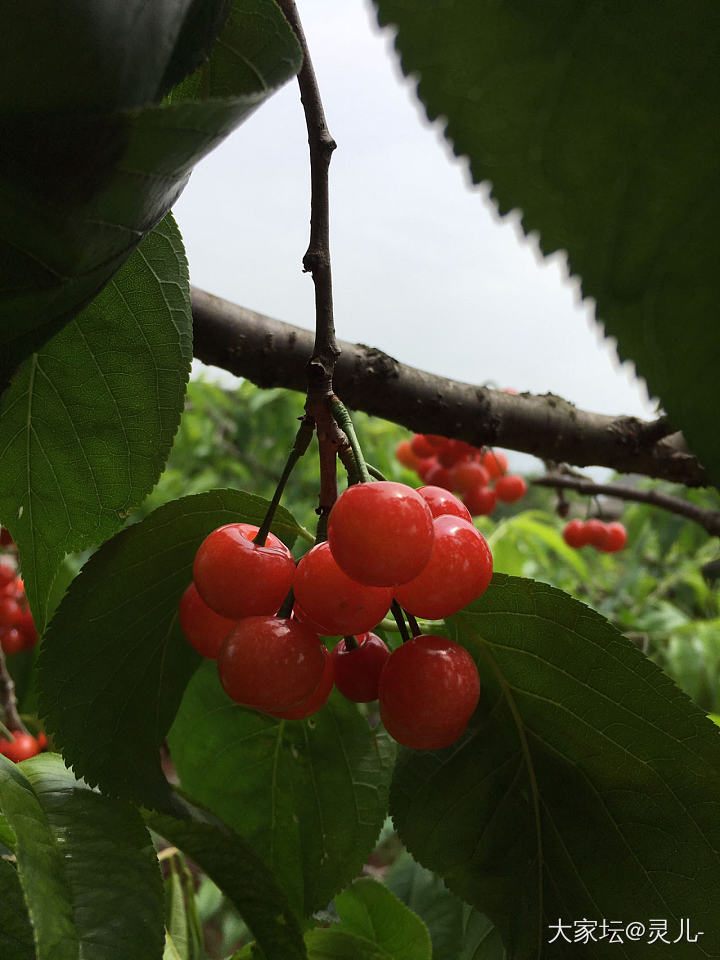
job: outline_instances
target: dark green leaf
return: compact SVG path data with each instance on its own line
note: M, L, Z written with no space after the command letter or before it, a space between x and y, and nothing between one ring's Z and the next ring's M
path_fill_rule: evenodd
M238 909L269 960L304 960L306 955L298 922L274 876L244 840L236 834L221 825L180 819L165 815L150 815L147 820L153 829L190 856L223 891Z
M430 936L423 921L383 885L369 878L357 879L347 890L335 897L335 906L341 922L326 929L316 929L305 935L310 960L319 960L324 957L351 957L388 960L430 960L432 951ZM354 939L357 953L346 952Z
M40 710L57 745L78 775L109 794L123 796L147 806L162 808L168 801L168 786L161 770L159 749L171 724L186 685L201 659L185 640L177 623L177 606L183 591L191 579L192 563L199 544L212 529L229 522L261 523L268 501L239 491L224 490L183 498L163 506L141 522L122 531L95 552L71 586L56 613L43 642L38 663L40 674ZM288 512L280 507L272 530L291 545L299 529Z
M145 45L156 42L152 32L145 36L130 17L137 3L115 21L114 51L124 59L128 28L142 37L138 54L154 64L153 95L142 83L132 96L122 88L111 65L108 75L95 64L104 58L104 39L90 38L80 57L84 89L92 92L85 112L73 80L60 102L45 100L54 84L30 84L32 90L3 122L3 147L0 163L0 390L16 365L56 332L103 287L149 231L164 217L185 185L193 165L299 69L302 55L294 34L273 0L235 0L232 22L226 25L209 64L203 69L203 90L191 88L170 103L158 104L165 84L183 75L203 50L225 7L216 0L205 9L192 0L184 0L183 12L188 18L159 43L165 57ZM31 32L38 19L37 9L19 11L12 5L0 19L0 64L11 49L17 49L29 65L39 61L49 40L43 34L34 45ZM55 29L50 42L60 58L67 47L73 56L75 24L64 9L62 26ZM110 88L95 102L94 84L106 77ZM189 44L190 32L203 20L203 36ZM6 88L14 94L18 88L15 78ZM3 33L8 21L16 22L12 30ZM153 10L156 4L141 4L143 10ZM38 97L44 108L36 110Z
M497 2L493 0L454 0L420 5L413 0L376 0L381 22L399 25L397 44L405 73L421 75L418 90L430 118L445 117L447 135L457 154L468 155L474 181L489 180L501 213L520 207L526 232L539 230L542 251L568 250L571 271L581 276L584 296L594 297L607 333L617 338L621 357L631 359L717 481L720 477L720 437L715 416L720 400L717 365L720 354L720 327L711 321L720 298L720 211L718 125L720 110L720 7L712 0L588 4L579 0Z
M432 940L432 960L504 960L504 951L498 931L489 919L469 906L449 891L441 877L420 865L405 851L393 865L386 877L387 887L425 921Z
M355 706L335 692L326 706L308 721L279 721L238 706L228 699L220 686L215 665L209 662L191 681L169 737L172 756L183 788L246 838L282 883L296 912L306 915L325 905L340 888L357 874L373 847L386 815L388 789L395 747L385 735L375 736Z
M0 956L5 960L30 960L34 955L33 935L16 868L7 861L0 857Z
M497 575L484 595L450 621L457 637L477 658L484 687L471 730L455 745L439 752L402 751L391 791L391 811L397 830L415 858L444 877L449 888L495 920L512 960L535 957L550 936L548 924L582 919L640 921L664 917L676 938L683 916L705 935L696 943L678 943L673 956L698 959L720 951L720 740L714 727L659 669L595 612L550 586ZM558 940L542 952L547 958L573 957L578 945ZM665 943L644 944L644 959L665 957ZM612 953L614 944L598 944L597 957Z
M0 401L0 457L4 465L0 477L0 515L18 544L26 589L40 633L49 619L52 582L66 553L97 545L122 526L130 508L137 506L156 483L168 455L180 418L192 355L192 334L187 265L180 235L170 215L144 241L111 282L81 314L27 360Z
M155 851L138 812L125 804L94 792L74 779L57 755L44 754L17 766L0 757L0 806L16 834L18 871L37 944L37 960L108 960L160 960L163 950L163 888Z

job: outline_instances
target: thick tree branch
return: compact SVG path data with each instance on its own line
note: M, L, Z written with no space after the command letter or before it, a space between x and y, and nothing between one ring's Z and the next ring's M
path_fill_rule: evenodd
M632 417L613 417L586 412L555 396L513 395L444 378L404 365L376 348L340 342L342 353L335 367L334 384L347 406L389 419L418 432L436 433L465 440L476 445L491 444L536 455L541 459L581 466L602 465L624 473L636 473L695 487L710 483L705 470L688 450L680 433L663 434L669 428L663 417L659 426ZM196 357L206 363L220 367L264 387L282 386L304 392L306 385L306 362L313 349L313 333L236 305L195 288L192 293Z
M550 474L532 481L533 485L560 489L570 489L588 496L606 496L648 504L685 517L694 521L706 529L711 535L720 536L720 513L700 507L676 497L656 491L640 490L618 484L599 484L585 478L554 474Z

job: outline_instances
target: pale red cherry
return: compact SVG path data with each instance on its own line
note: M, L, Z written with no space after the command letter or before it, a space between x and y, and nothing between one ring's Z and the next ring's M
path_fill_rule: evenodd
M497 478L507 471L508 463L507 458L503 452L498 450L488 450L484 452L482 459L482 464L487 471L491 479Z
M410 581L423 569L430 555L433 541L433 518L428 504L414 489L393 481L354 484L343 492L331 510L328 521L328 541L333 555L339 567L350 577L360 583L376 586L393 586Z
M206 537L197 552L193 567L193 580L203 601L220 615L235 621L247 616L276 614L291 586L295 569L295 563L289 549L274 534L269 533L264 545L253 542L259 528L252 524L235 523L221 526Z
M463 501L472 516L490 515L496 507L496 495L494 490L488 486L470 488L463 495Z
M449 491L441 487L428 485L418 488L417 492L426 500L434 518L444 515L453 515L471 521L471 516L467 507Z
M622 523L615 521L606 525L606 539L603 545L599 548L601 551L611 553L620 551L626 545L627 539L627 533L626 529Z
M608 534L607 525L599 519L593 518L585 522L585 532L587 539L587 543L599 550L603 549L608 540Z
M494 489L497 499L507 503L518 502L527 492L527 485L524 479L518 475L510 474L506 474L497 478Z
M441 516L434 521L435 534L433 547L429 561L418 576L413 580L394 589L394 595L400 605L415 616L430 619L441 619L458 611L483 593L489 584L492 576L492 555L484 536L470 523L457 517Z
M570 546L577 549L583 547L588 543L586 525L581 519L573 519L566 524L563 530L563 537L566 543Z

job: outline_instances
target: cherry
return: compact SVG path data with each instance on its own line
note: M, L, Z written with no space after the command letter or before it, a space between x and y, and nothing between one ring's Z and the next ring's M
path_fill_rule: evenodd
M349 650L344 639L340 640L332 652L335 674L335 685L342 695L353 702L369 702L377 699L380 675L385 664L390 655L390 651L382 639L373 633L365 633L356 637L357 646Z
M326 665L324 646L316 634L306 626L296 620L266 616L252 616L240 620L226 637L218 656L218 672L221 684L229 697L239 703L261 711L286 711L301 704L315 691Z
M602 521L598 519L590 519L585 524L585 528L586 542L598 549L603 549L608 539L608 533L606 524Z
M0 629L5 628L13 628L22 610L16 600L9 596L2 596L0 599Z
M427 476L433 472L439 465L436 457L425 458L419 461L416 468L416 472L420 479L424 482L427 480Z
M437 460L433 466L423 470L423 474L422 479L428 484L443 488L449 491L452 489L451 470L444 466Z
M11 741L4 739L0 740L0 752L13 762L18 763L31 757L39 753L41 748L37 740L31 734L23 732L19 730L12 731L15 740Z
M184 635L196 651L203 656L212 659L216 659L223 641L237 621L220 616L202 600L194 583L191 583L183 593L179 606L179 622Z
M0 589L7 587L15 578L15 570L9 565L4 563L0 563Z
M217 613L234 621L249 616L275 614L280 607L291 586L295 568L294 560L288 548L273 534L269 533L265 545L253 542L259 527L244 523L234 523L222 526L208 535L198 549L193 566L193 579L202 600Z
M467 458L472 452L472 446L464 441L448 439L438 453L437 456L439 463L446 467L454 467Z
M395 458L404 466L411 470L416 470L418 464L420 459L412 450L410 441L406 440L399 443L395 451Z
M24 636L17 628L13 627L0 632L0 645L4 653L10 655L17 653L29 648L27 644Z
M333 506L328 519L328 541L333 555L339 567L350 577L360 583L375 586L392 586L408 582L420 573L429 558L433 541L433 518L426 501L414 490L406 485L391 481L355 484L344 491ZM360 629L345 631L349 633L364 632ZM301 602L312 616L312 611Z
M266 711L270 715L282 719L304 719L318 712L328 700L334 684L334 666L332 658L328 650L323 646L323 650L325 658L325 665L317 686L310 696L299 705L289 710L280 712L272 711Z
M518 475L510 474L506 474L497 478L494 488L497 499L507 503L512 503L517 501L527 494L527 485L524 479Z
M499 477L507 471L508 462L506 456L500 451L495 451L489 450L484 453L482 460L482 464L487 471L491 479Z
M348 635L365 632L381 621L392 603L392 587L368 586L357 582L341 570L334 557L328 541L313 547L299 562L293 586L296 602L301 609L300 619L306 615L314 624L323 628L320 632L324 635Z
M422 434L415 434L410 442L410 449L417 458L422 459L434 457L437 451L437 443L431 442L429 438Z
M433 518L443 515L453 515L471 521L471 516L466 506L450 492L441 487L428 485L418 488L417 491L428 504Z
M606 525L606 539L603 545L599 549L604 552L612 553L623 549L627 541L627 532L623 524L615 521Z
M496 506L496 494L494 490L488 486L479 486L466 491L463 495L463 501L472 516L487 515L491 514Z
M487 486L489 482L490 478L488 471L477 461L464 461L455 466L451 474L452 489L458 492L462 493L476 486Z
M379 704L382 721L389 734L404 746L416 749L440 749L450 745L461 736L478 703L480 692L480 681L476 666L471 656L462 646L444 637L421 634L403 644L390 655L382 671L379 684Z
M423 570L414 580L395 588L395 597L404 608L416 616L429 619L440 619L458 611L482 593L489 585L492 575L492 554L482 534L469 522L453 516L442 516L434 520L434 542L430 558Z
M574 519L566 524L563 530L563 538L568 545L574 548L580 548L584 546L588 543L586 525L581 519Z

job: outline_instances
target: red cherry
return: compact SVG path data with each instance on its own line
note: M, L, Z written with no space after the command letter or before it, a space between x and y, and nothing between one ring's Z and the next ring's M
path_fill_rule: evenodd
M10 655L29 649L26 645L25 636L15 627L0 631L0 644L4 653Z
M333 555L339 567L350 577L360 583L375 586L392 586L412 580L424 567L432 551L433 531L433 517L426 502L413 488L391 481L355 484L344 491L333 506L328 519L328 541ZM367 628L345 631L351 633L363 632ZM301 601L311 615L312 611Z
M410 448L413 454L419 459L423 459L436 456L436 445L430 442L426 436L422 434L415 434L410 442Z
M40 752L40 748L36 739L31 734L17 730L13 731L14 741L4 740L0 740L0 752L13 762L18 763L31 757Z
M289 549L271 532L264 545L252 542L259 528L253 524L235 523L220 527L206 537L197 552L193 567L193 580L201 597L216 613L233 620L256 615L271 615L277 612L290 588L295 570L294 561Z
M563 538L568 545L574 548L580 548L584 546L588 543L586 525L581 519L574 519L566 524L563 530Z
M491 479L497 478L507 471L508 464L507 457L500 451L495 451L489 450L484 453L482 460L482 464L487 471Z
M490 478L487 470L477 461L463 461L456 466L451 473L452 489L458 492L462 493L476 486L487 486Z
M450 492L443 488L436 486L429 485L418 488L418 492L428 504L433 518L443 515L453 515L471 521L471 516L466 506Z
M450 491L452 489L451 470L444 466L438 461L432 467L423 470L423 475L422 479L429 485L433 485Z
M323 650L325 658L325 665L317 686L311 695L299 705L289 710L280 712L272 711L267 711L268 714L280 719L304 719L318 712L328 700L334 684L334 666L332 658L328 650L323 645Z
M412 450L410 441L406 440L399 443L395 451L395 458L404 466L411 470L416 470L418 464L420 459Z
M492 577L492 555L484 537L471 523L453 516L442 516L434 520L434 542L430 559L420 574L414 580L395 588L395 598L404 608L416 616L429 619L441 619L458 611L485 591Z
M199 654L210 659L216 659L223 641L235 625L235 621L218 614L202 600L194 584L192 582L183 593L178 610L180 627L188 641Z
M40 752L46 749L48 744L48 740L46 735L44 732L40 731L37 736L37 743Z
M316 690L325 666L324 646L317 635L306 626L295 620L265 616L243 618L233 628L223 643L218 656L218 674L224 690L232 700L260 711L285 711L301 704Z
M602 549L605 545L608 539L607 525L602 521L598 519L590 519L585 524L585 532L588 544L592 545L598 549Z
M8 596L2 596L0 599L0 629L5 628L13 628L21 613L21 609L16 600Z
M605 542L599 549L604 552L613 553L623 549L627 541L627 532L623 524L618 522L612 522L606 525L606 538Z
M480 692L480 681L476 666L470 654L460 645L446 638L432 635L420 635L405 643L393 652L384 666L379 682L379 704L382 721L389 734L400 743L413 749L441 749L455 742L463 732L478 703Z
M357 582L342 571L335 560L328 541L314 546L299 562L293 586L296 601L301 609L300 619L305 615L317 625L323 626L322 635L350 635L367 631L382 620L392 603L392 587L368 586Z
M429 474L439 466L437 458L433 456L434 457L425 458L419 461L416 468L416 472L419 478L425 482L428 474Z
M353 702L370 702L377 699L380 674L391 653L382 639L373 633L364 633L355 638L358 645L351 649L347 648L345 639L340 640L333 650L332 654L335 672L335 685L342 695Z
M439 463L448 468L454 467L464 460L468 458L472 451L472 447L464 441L454 440L448 440L437 455Z
M497 479L494 488L497 499L507 503L513 503L524 497L527 492L527 485L524 479L518 475L510 474L505 474Z
M491 514L496 506L496 493L490 486L481 486L472 488L463 494L463 501L472 516L487 515Z
M15 578L15 570L8 564L0 563L0 589L4 588L10 584Z

